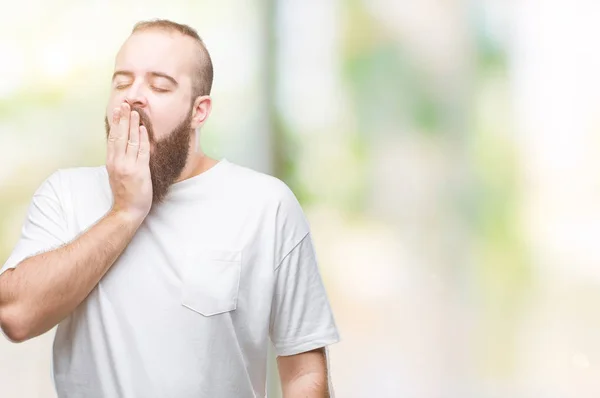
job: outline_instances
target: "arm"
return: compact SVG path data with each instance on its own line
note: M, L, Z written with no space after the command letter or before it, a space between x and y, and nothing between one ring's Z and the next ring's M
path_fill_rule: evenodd
M339 341L339 337L332 313L320 275L310 234L306 234L294 248L286 254L276 271L276 280L272 304L270 336L275 348L282 390L284 398L329 398L334 395L328 375L326 347Z
M31 257L21 262L17 268L8 270L0 276L0 326L11 340L19 342L35 337L46 332L67 316L84 300L129 243L140 224L139 220L131 219L124 213L111 212L72 243L57 249Z
M326 355L324 347L322 348L299 354L287 356L279 356L277 359L278 366L284 398L330 398Z
M277 260L274 270L273 292L270 317L269 334L275 349L284 398L331 398L333 392L328 376L327 346L339 342L339 336L325 288L320 274L315 250L307 221L297 200L288 188L280 200L276 225L280 244L276 244Z
M149 143L146 129L139 126L139 114L131 112L128 105L122 105L120 109L115 109L108 139L107 158L107 168L114 201L111 211L97 223L71 243L50 251L27 258L19 263L16 268L8 270L0 275L0 326L9 339L18 342L32 338L49 330L72 312L88 295L129 243L148 213L152 202L152 189L149 167ZM47 215L43 210L35 209L40 218L28 226L35 232L30 240L33 246L44 246L43 238Z

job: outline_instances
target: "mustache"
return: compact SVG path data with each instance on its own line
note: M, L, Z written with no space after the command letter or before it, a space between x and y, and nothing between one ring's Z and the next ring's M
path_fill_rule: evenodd
M137 111L140 117L140 125L145 126L148 133L148 138L151 143L155 142L154 132L152 123L149 117L146 112L142 109L138 107L132 106L130 111ZM105 128L107 137L108 137L111 126L109 122L108 117L105 116L104 123L105 121Z

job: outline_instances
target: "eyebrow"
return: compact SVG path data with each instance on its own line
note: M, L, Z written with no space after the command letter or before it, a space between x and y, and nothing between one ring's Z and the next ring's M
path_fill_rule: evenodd
M179 85L176 79L169 75L164 73L155 71L151 71L151 72L146 73L152 77L156 77L163 78L168 80L176 87ZM112 81L113 81L119 76L124 76L132 78L134 77L134 73L130 71L122 70L119 70L115 71L112 77Z

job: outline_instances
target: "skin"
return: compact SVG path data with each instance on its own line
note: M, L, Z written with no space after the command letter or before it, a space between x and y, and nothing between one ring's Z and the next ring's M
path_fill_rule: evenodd
M330 398L330 393L328 383L328 376L326 354L324 348L318 349L295 355L287 356L279 356L277 359L278 369L284 398Z
M197 44L193 39L175 32L155 29L133 33L125 42L116 57L114 74L106 112L107 142L106 166L114 199L112 209L94 225L70 243L56 249L25 259L14 269L9 270L0 276L0 326L9 339L15 342L22 342L45 333L68 316L82 303L127 246L153 206L162 200L171 184L197 175L213 167L218 162L204 155L192 132L203 126L211 112L212 100L208 95L194 96L192 85L196 62L188 55L197 53ZM285 398L328 397L326 361L322 349L310 352L278 358L278 366ZM170 154L179 155L182 159L179 166L167 173L163 173L160 159ZM176 134L187 139L187 144L166 145ZM156 182L159 176L165 177L166 188ZM140 127L140 117L145 122Z

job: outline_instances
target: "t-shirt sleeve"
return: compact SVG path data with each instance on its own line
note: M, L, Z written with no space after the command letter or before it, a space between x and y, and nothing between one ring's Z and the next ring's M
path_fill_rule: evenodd
M321 276L318 267L316 256L310 233L307 233L293 249L288 253L275 270L275 285L271 311L270 336L278 356L292 355L327 346L339 342L339 335Z
M67 231L67 221L59 198L60 186L60 174L58 170L45 180L35 192L30 202L26 218L21 230L21 235L14 249L1 269L0 274L11 268L15 267L26 258L54 249L66 243Z

